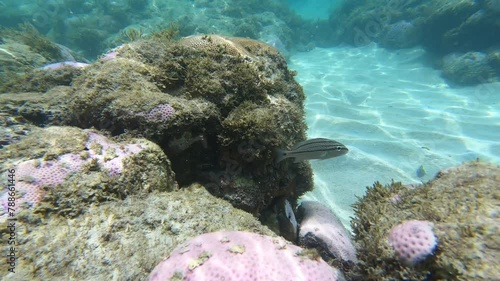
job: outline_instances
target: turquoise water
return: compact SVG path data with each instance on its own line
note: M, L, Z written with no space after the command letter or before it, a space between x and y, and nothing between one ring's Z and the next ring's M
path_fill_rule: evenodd
M342 4L342 0L311 0L307 1L293 0L288 0L288 4L292 10L296 13L301 17L305 19L312 20L327 20L330 16L330 15L338 6Z
M387 183L392 179L408 183L428 182L441 169L478 158L495 163L500 163L500 131L499 82L456 87L443 78L440 70L429 63L428 49L419 47L404 49L385 49L374 42L361 46L328 47L331 26L343 1L279 1L262 6L250 1L238 8L225 1L124 1L16 1L2 0L0 24L5 27L14 27L21 23L30 23L41 33L57 43L69 46L82 60L93 61L99 55L123 42L122 30L137 29L146 34L173 22L180 25L180 36L202 33L217 33L240 36L248 36L268 42L288 56L289 67L299 72L297 78L306 93L306 120L309 127L308 137L328 137L345 143L351 151L346 157L324 161L313 161L316 189L307 196L327 203L338 211L346 225L352 213L350 207L356 195L362 195L365 187L377 180ZM362 38L371 41L378 41L370 22L365 26L356 26L354 33L362 32ZM241 31L242 19L252 18L247 34ZM416 171L422 165L426 174L418 177ZM0 54L9 60L9 53L6 49ZM295 14L297 18L293 21L286 17ZM344 44L339 38L333 45ZM301 30L301 26L316 30ZM294 37L294 32L300 34L301 38ZM324 35L317 30L325 28Z
M354 214L352 204L365 194L366 188L378 180L384 185L396 180L409 185L421 184L433 180L439 171L477 159L500 166L500 31L497 24L500 14L500 1L451 1L442 6L436 1L405 1L275 0L271 1L225 0L119 0L112 1L86 0L0 0L0 89L14 77L30 71L48 70L64 61L72 67L85 69L90 64L101 65L115 59L124 44L167 29L178 39L192 35L209 34L250 38L264 42L278 50L285 58L289 69L296 71L295 79L303 88L306 97L304 106L308 138L327 138L336 140L349 148L349 154L331 159L310 161L314 175L314 190L306 193L300 200L316 200L330 207L348 230ZM230 166L234 151L206 153L207 148L216 147L222 150L219 135L206 138L204 130L182 132L163 138L165 147L172 148L172 158L193 147L204 158L197 171L214 166L210 180L226 188L234 184L223 176L239 176L242 167L232 166L234 174L222 169L223 165ZM0 119L3 123L0 148L8 151L8 146L28 131L6 110L1 109ZM135 115L157 117L160 111L166 120L177 113L173 106L162 104L150 113L138 109ZM36 48L46 43L40 37L57 44L57 56ZM261 184L250 174L249 178L239 177L238 188ZM187 182L199 177L182 173L193 167L177 163L183 169L175 172ZM252 152L254 142L241 144L236 150L242 154ZM286 189L295 188L294 179L274 179ZM256 158L265 156L255 154L243 159L245 169ZM114 120L100 120L103 129L114 128ZM40 80L28 79L24 83L36 89ZM7 107L17 103L22 111L24 93ZM7 196L5 192L0 195L4 209ZM181 63L171 66L176 72L183 67ZM9 36L17 32L24 34L13 40ZM175 78L162 80L164 84L175 83ZM178 232L184 224L178 222L173 229ZM280 200L291 194L287 193L272 198ZM121 128L111 133L126 132L127 128ZM149 90L157 86L153 83L144 87ZM282 102L273 96L272 103ZM87 120L86 127L96 124ZM35 112L32 117L35 121L39 116ZM111 105L109 115L115 114ZM168 206L174 214L176 207ZM122 106L122 100L115 103Z
M408 49L395 52L386 50L372 44L361 48L341 47L325 49L318 48L306 53L297 53L290 58L290 67L298 71L298 80L304 88L307 95L306 106L306 119L309 126L308 136L333 138L347 145L350 151L346 156L328 160L311 161L315 174L315 190L304 197L327 203L337 211L347 226L353 214L349 206L357 200L353 195L362 196L366 187L378 180L385 184L393 180L409 184L430 181L439 170L478 158L488 162L500 164L500 94L500 82L461 88L451 88L436 70L424 64L425 51L420 48ZM424 166L425 175L419 177L416 172L420 166Z

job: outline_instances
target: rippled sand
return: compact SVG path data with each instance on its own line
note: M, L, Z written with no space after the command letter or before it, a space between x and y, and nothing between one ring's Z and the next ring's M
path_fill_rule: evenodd
M349 217L353 214L350 205L356 200L354 195L362 196L366 187L377 180L387 184L392 179L406 183L418 183L432 179L439 170L478 158L490 162L500 164L500 83L463 88L451 88L441 76L440 72L432 68L422 49L412 49L392 52L371 45L360 48L342 47L326 49L316 48L310 52L294 54L290 59L290 68L298 71L297 79L303 86L307 96L306 105L307 122L309 126L309 137L325 137L334 139L346 145L351 150L346 156L322 161L311 161L315 174L315 190L307 195L307 199L319 200L330 205L338 214L345 224L349 225ZM422 166L426 174L416 172Z

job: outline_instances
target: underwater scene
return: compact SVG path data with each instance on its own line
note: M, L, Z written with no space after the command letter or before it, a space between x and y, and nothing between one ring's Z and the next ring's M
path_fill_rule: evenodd
M0 280L93 280L287 281L500 280L500 0L112 0L0 0L0 266Z

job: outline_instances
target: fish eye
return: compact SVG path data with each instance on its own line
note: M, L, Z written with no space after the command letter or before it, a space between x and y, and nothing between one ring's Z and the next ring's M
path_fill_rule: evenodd
M341 146L337 146L337 151L341 151L342 149L342 147Z

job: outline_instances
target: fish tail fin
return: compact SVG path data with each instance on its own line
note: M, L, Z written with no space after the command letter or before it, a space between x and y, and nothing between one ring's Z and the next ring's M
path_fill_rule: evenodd
M276 164L280 162L286 158L286 151L282 149L276 148L275 150L274 148L274 152L275 162Z

